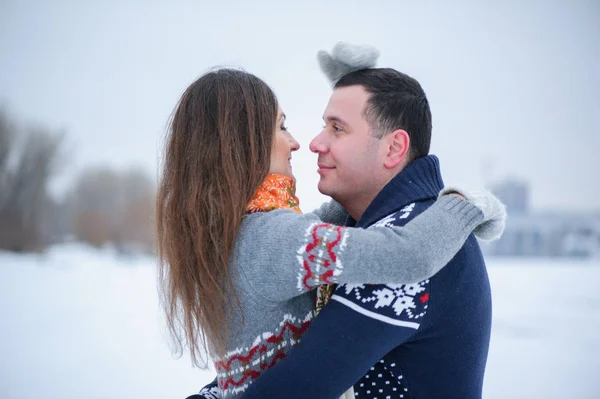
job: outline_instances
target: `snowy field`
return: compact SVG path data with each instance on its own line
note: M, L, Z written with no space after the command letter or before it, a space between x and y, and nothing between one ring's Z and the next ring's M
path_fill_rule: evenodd
M83 398L122 399L183 399L213 378L213 373L192 368L188 357L174 359L170 354L158 306L154 274L154 261L149 258L120 258L113 254L74 245L54 248L44 255L16 255L0 252L0 399L78 399ZM493 291L494 307L493 332L484 393L485 398L600 398L600 261L496 260L490 258L488 262Z

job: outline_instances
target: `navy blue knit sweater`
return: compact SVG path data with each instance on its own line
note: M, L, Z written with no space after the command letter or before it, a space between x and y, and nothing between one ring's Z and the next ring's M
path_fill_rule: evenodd
M335 399L353 383L356 397L368 399L407 398L480 398L489 345L491 325L491 293L485 264L477 241L472 235L450 263L431 279L412 285L342 285L337 288L330 302L315 319L298 346L289 351L286 359L267 371L248 388L243 398L314 398ZM348 220L348 224L359 227L403 225L430 206L443 186L437 157L431 155L413 161L383 189L369 206L359 221Z

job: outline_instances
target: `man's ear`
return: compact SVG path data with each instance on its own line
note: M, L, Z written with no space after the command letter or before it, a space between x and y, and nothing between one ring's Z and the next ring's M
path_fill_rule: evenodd
M389 169L394 169L401 163L404 161L408 153L410 145L410 138L407 132L402 129L398 129L389 134L386 138L388 142L388 150L384 162L384 166Z

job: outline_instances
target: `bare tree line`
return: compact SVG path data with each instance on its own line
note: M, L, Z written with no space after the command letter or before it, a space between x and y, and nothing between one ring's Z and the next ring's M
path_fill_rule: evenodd
M20 252L41 250L48 245L69 239L86 242L95 246L113 245L122 251L148 252L153 250L153 223L155 187L149 176L140 170L118 171L103 167L91 168L83 171L75 181L66 197L59 201L49 196L48 187L51 178L61 172L61 156L64 151L64 134L40 127L20 126L5 110L0 108L0 249Z

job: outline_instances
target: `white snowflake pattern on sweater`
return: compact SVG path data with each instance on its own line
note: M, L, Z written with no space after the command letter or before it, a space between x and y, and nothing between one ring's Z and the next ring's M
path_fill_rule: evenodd
M339 285L331 299L339 302L364 315L393 325L415 329L419 327L421 318L425 315L428 307L429 293L429 279L415 284L382 284L378 285L366 284L345 284ZM411 203L400 210L383 218L372 226L391 227L403 224L415 208L415 203Z

